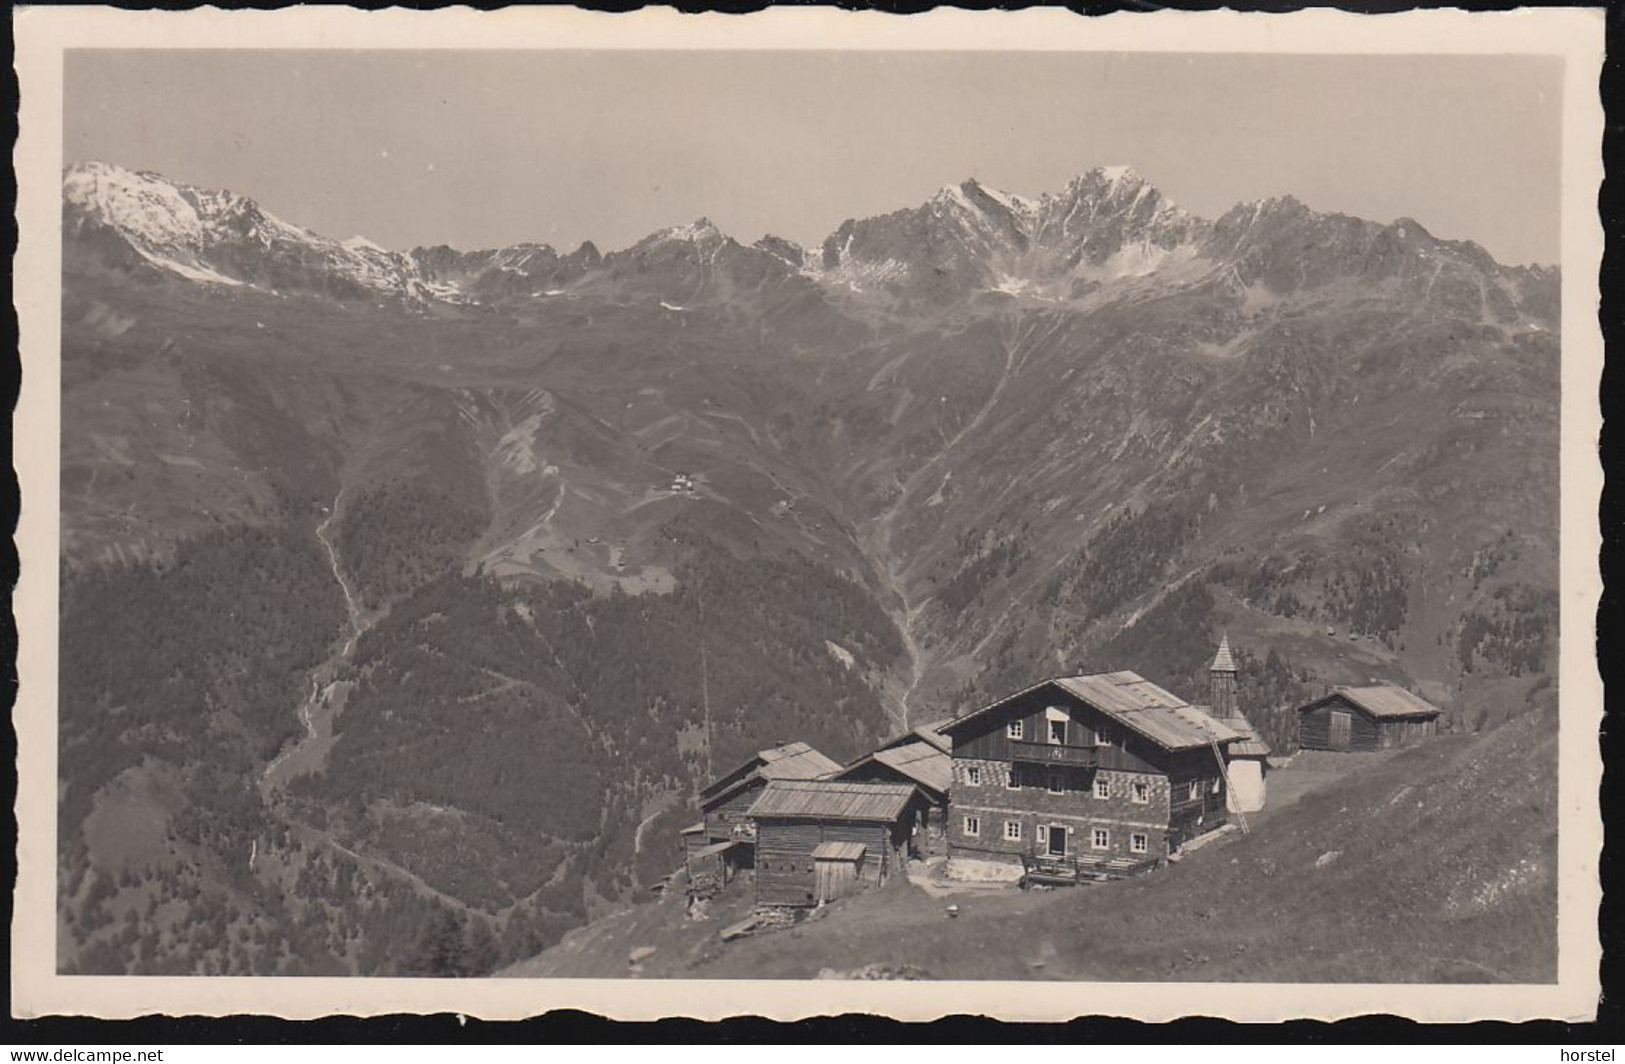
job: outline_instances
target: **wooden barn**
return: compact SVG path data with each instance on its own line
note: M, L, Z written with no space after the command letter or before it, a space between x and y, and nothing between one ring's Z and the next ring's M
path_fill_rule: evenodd
M1417 741L1436 734L1441 710L1411 692L1392 685L1341 687L1298 709L1298 736L1301 749L1344 751L1372 751Z
M756 888L758 905L815 906L860 890L877 888L902 869L907 858L912 826L925 800L913 784L830 781L776 781L766 787L749 810L756 827Z
M753 757L708 785L699 795L703 818L699 824L684 830L685 852L691 853L725 842L735 841L752 842L756 831L747 811L769 782L784 780L814 780L828 778L840 772L842 766L803 742L792 742L759 751Z
M916 850L924 854L935 854L943 848L951 774L951 757L947 750L948 741L938 733L930 732L935 742L919 736L931 725L886 743L876 751L852 763L834 778L847 781L910 784L918 787L924 800L911 827Z

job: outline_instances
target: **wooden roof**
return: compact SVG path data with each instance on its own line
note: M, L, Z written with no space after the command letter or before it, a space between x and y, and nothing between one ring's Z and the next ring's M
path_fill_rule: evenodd
M820 844L813 850L812 857L816 860L834 860L857 861L863 857L867 848L864 844L851 841L827 841Z
M871 762L880 762L924 787L943 795L948 792L951 778L951 757L935 745L920 741L911 741L895 746L881 749L855 762L842 772L843 776Z
M782 746L762 751L757 755L764 761L758 773L768 780L794 779L818 779L840 771L841 765L803 742L794 742Z
M806 743L797 741L759 751L750 759L727 774L710 783L701 792L701 804L706 807L745 784L754 780L809 779L826 778L840 772L841 766Z
M1245 717L1237 717L1216 718L1221 724L1242 735L1241 739L1225 749L1232 758L1259 758L1267 756L1273 751Z
M778 817L887 822L895 821L905 812L911 799L919 792L912 784L889 784L846 781L776 781L768 784L746 814L754 819Z
M946 725L952 722L952 718L945 718L914 728L911 734L946 754L951 752L951 741L942 730Z
M1218 671L1237 672L1236 667L1228 641L1227 632L1222 638L1215 658L1210 667L1210 671Z
M1131 671L1125 671L1049 679L974 711L946 725L943 730L951 734L960 730L968 723L1021 697L1047 686L1057 687L1167 750L1179 750L1240 740L1239 734L1171 693Z
M695 859L723 853L733 848L744 844L746 840L738 839L731 839L712 844L696 851L689 856Z
M1300 714L1317 708L1332 700L1343 699L1379 719L1426 718L1438 716L1442 711L1417 695L1394 685L1378 685L1365 687L1336 687L1324 697L1299 708Z
M925 742L945 753L951 753L951 741L942 729L953 722L953 718L949 717L917 726L908 731L896 735L882 743L878 749L882 750L901 746L915 742Z

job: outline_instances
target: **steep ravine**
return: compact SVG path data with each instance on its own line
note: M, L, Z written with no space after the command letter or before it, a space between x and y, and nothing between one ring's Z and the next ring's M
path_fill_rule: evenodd
M909 660L908 680L900 692L890 696L888 708L902 732L911 728L915 707L911 704L933 663L920 642L920 622L929 601L909 594L908 565L894 544L895 526L929 475L949 457L962 441L973 436L997 406L1011 380L1020 372L1027 336L1017 322L1000 329L1004 361L998 377L981 405L944 443L900 483L896 495L878 519L874 521L860 545L873 564L886 593L882 605L887 609L904 641Z
M296 711L306 734L281 753L266 767L260 782L261 792L268 800L296 777L317 769L323 764L333 740L333 720L342 707L349 688L349 681L338 679L351 659L358 639L367 626L367 620L345 574L335 545L328 533L329 525L339 517L344 491L341 487L326 518L317 526L315 534L327 553L332 573L345 598L347 615L346 636L332 654L315 668L310 675L310 693Z

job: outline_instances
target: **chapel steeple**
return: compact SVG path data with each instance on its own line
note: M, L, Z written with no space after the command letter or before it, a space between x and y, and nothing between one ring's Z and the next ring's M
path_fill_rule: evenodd
M1236 683L1236 666L1231 652L1227 632L1223 637L1210 669L1210 699L1212 716L1222 719L1233 718L1241 715L1238 709Z

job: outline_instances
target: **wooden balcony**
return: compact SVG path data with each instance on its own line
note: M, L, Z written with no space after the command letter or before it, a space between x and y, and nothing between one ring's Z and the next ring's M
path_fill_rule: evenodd
M1098 748L1092 744L1088 746L1014 740L1010 740L1011 759L1027 763L1081 767L1097 767L1099 762Z

